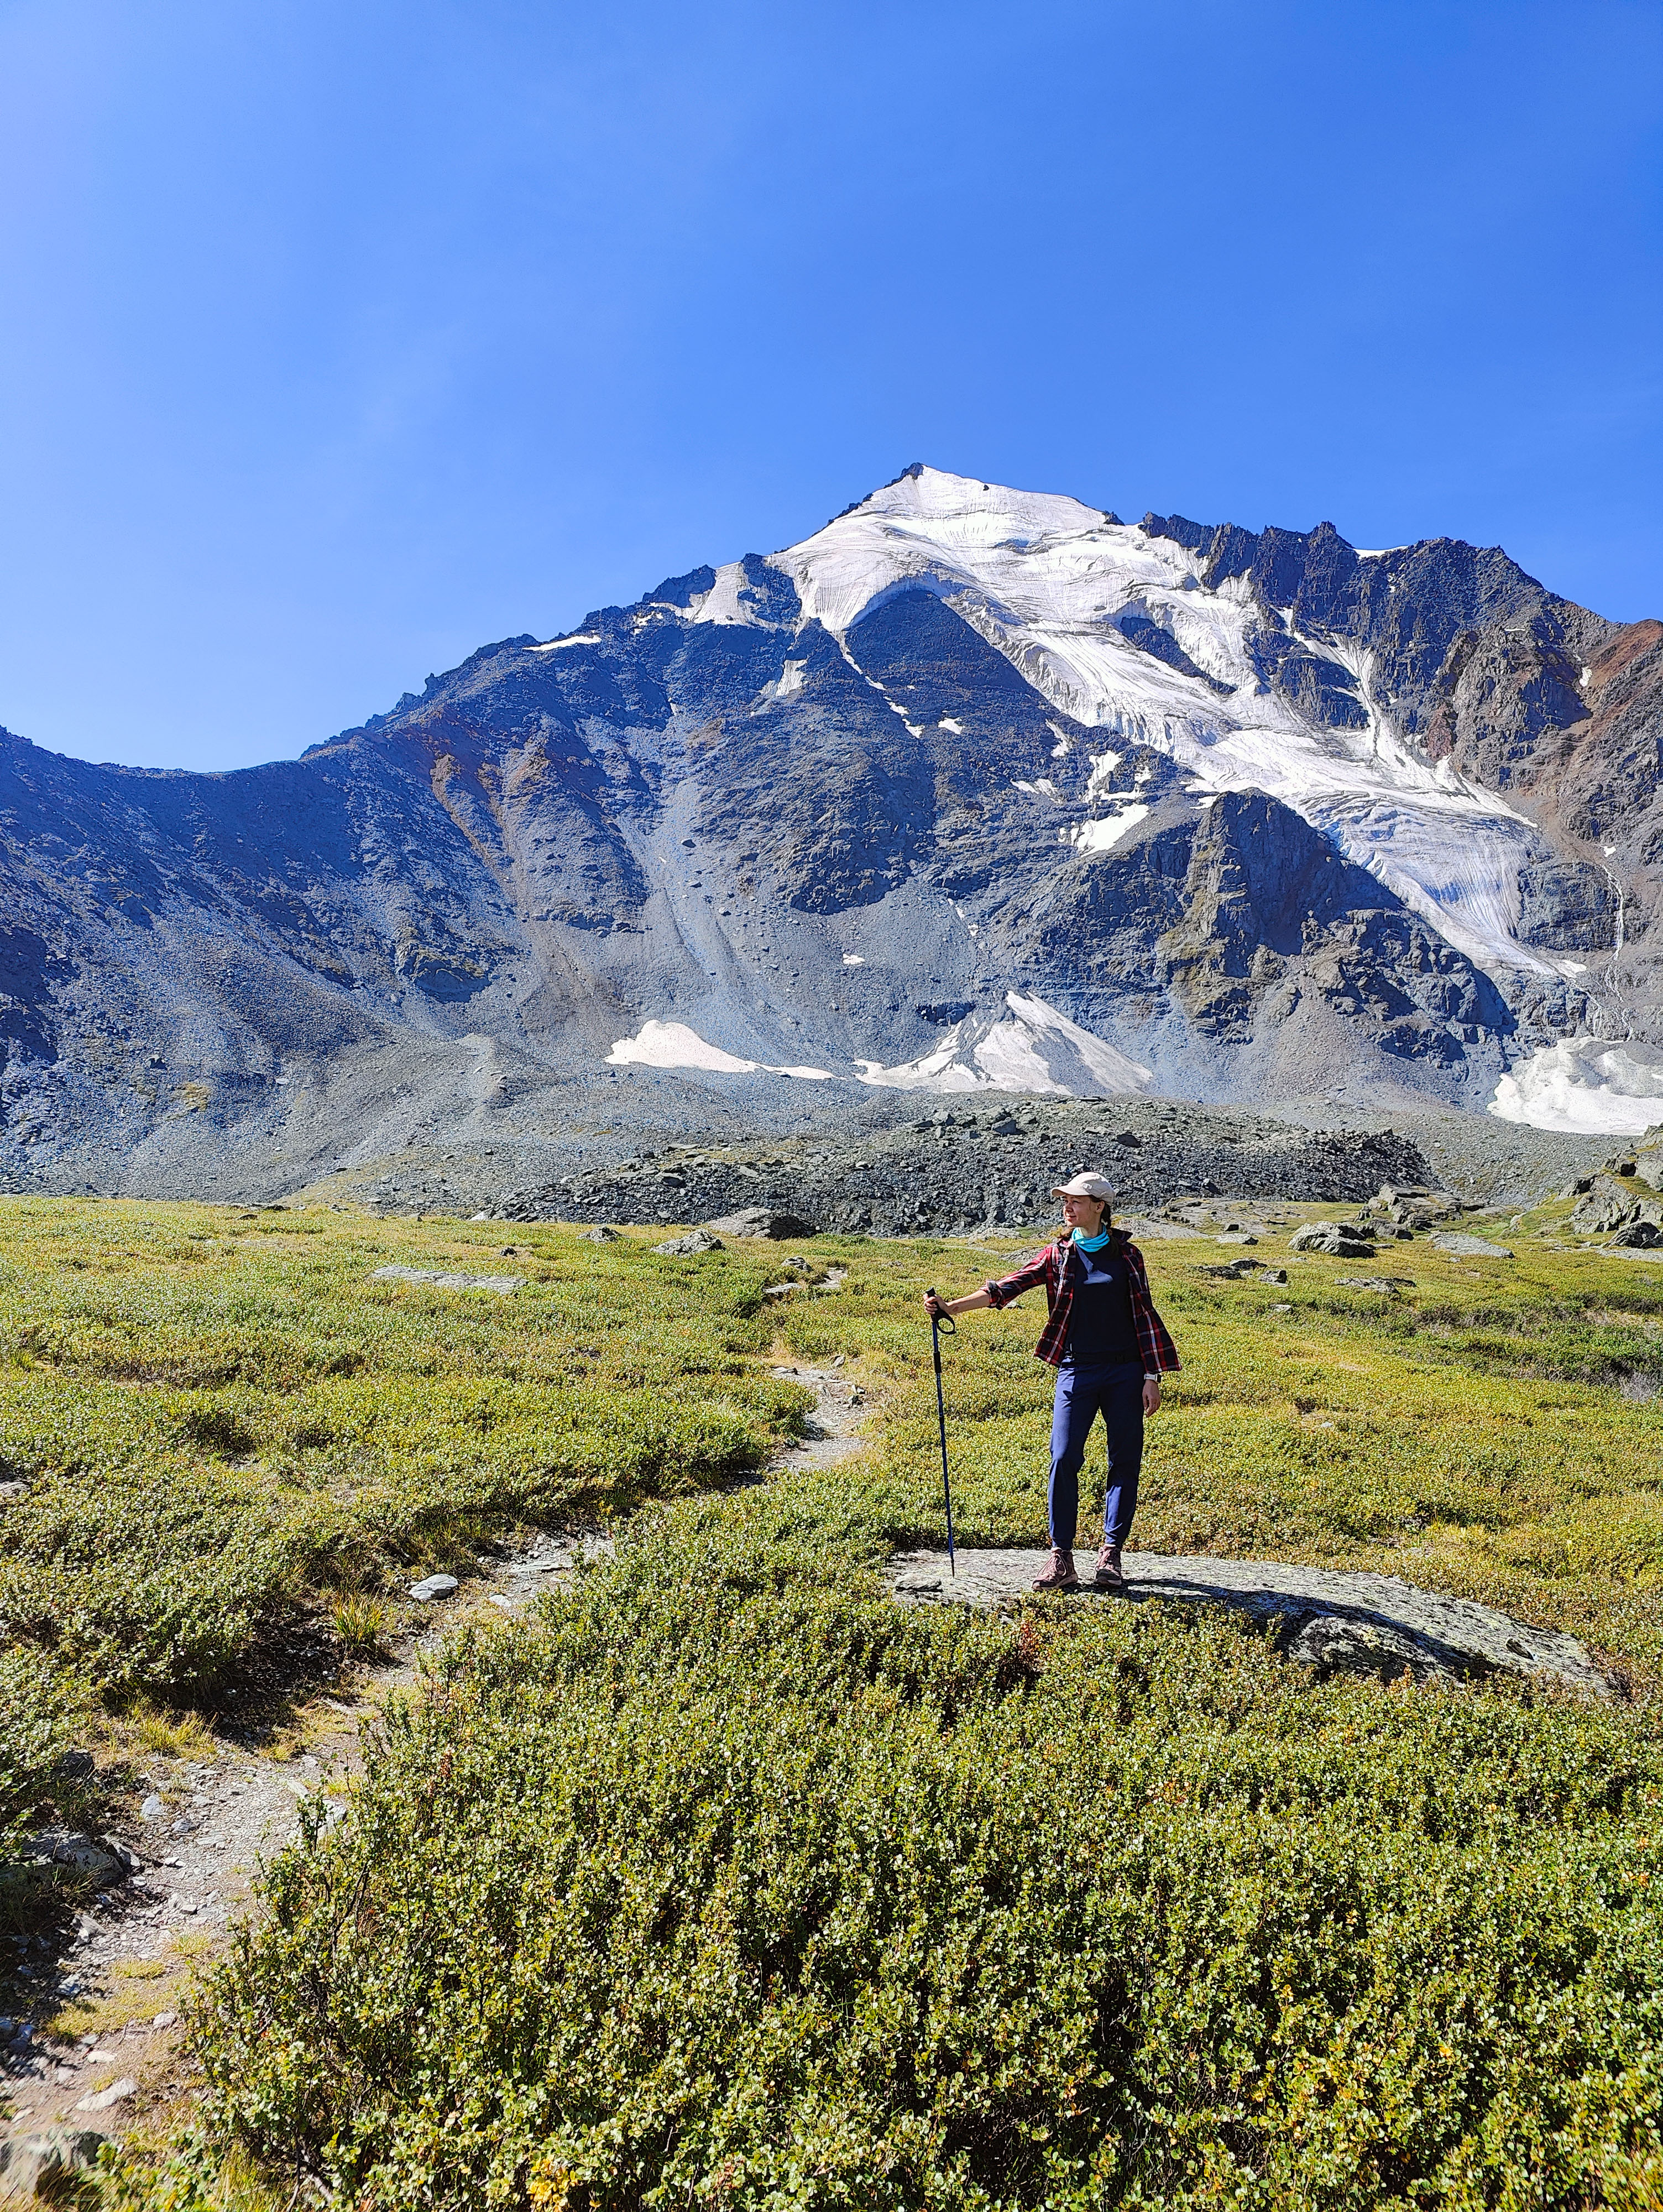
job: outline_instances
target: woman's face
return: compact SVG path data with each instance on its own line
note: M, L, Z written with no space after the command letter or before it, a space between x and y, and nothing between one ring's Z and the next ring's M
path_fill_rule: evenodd
M1098 1233L1108 1213L1105 1202L1094 1198L1069 1194L1063 1197L1062 1206L1065 1223L1071 1231L1083 1226L1089 1237Z

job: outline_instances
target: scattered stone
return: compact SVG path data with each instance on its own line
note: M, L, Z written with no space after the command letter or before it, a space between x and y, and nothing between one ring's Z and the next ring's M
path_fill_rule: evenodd
M164 2030L176 2024L179 2015L176 2010L166 2009L155 2015L151 2024L155 2030Z
M47 2197L62 2190L64 2176L94 2169L106 2136L92 2129L52 2129L0 2142L0 2179L8 2195L20 2200Z
M1407 1279L1373 1276L1369 1277L1350 1277L1335 1279L1338 1285L1357 1288L1387 1296L1397 1297L1400 1289L1414 1287L1412 1281Z
M131 2077L121 2077L102 2090L82 2098L78 2102L75 2109L90 2112L103 2112L137 2095L138 2083Z
M1255 1245L1259 1240L1255 1235L1241 1231L1227 1231L1216 1236L1215 1242L1222 1245Z
M76 1748L64 1752L58 1760L58 1771L68 1780L89 1780L95 1770L94 1753L90 1749Z
M523 1285L524 1279L512 1276L470 1276L457 1273L420 1269L393 1264L371 1272L370 1280L398 1281L452 1289L488 1291L501 1295L514 1295Z
M149 1822L161 1817L167 1809L164 1801L159 1795L153 1793L145 1798L140 1808L140 1818L144 1821Z
M620 1241L620 1232L615 1228L603 1224L598 1224L580 1232L580 1241L586 1241L600 1244Z
M703 1224L709 1232L740 1237L755 1237L778 1240L815 1234L814 1226L794 1213L761 1206L745 1207Z
M452 1596L459 1588L458 1579L453 1575L440 1573L428 1577L410 1586L409 1594L411 1598L423 1604Z
M1260 1271L1259 1279L1268 1285L1285 1286L1289 1279L1286 1269L1265 1267ZM1272 1310L1285 1310L1289 1309L1278 1307Z
M656 1254L672 1256L688 1256L725 1249L720 1239L702 1228L697 1228L679 1238L662 1242L652 1248Z
M1512 1250L1484 1238L1466 1232L1454 1231L1436 1234L1430 1240L1435 1248L1451 1256L1468 1258L1496 1257L1510 1258L1514 1256Z

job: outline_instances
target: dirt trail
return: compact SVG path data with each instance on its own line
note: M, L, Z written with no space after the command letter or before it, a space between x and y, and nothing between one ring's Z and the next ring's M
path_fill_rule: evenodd
M0 2155L50 2131L93 2131L113 2138L165 2118L192 2090L178 2020L191 1979L250 1903L259 1868L295 1834L302 1800L319 1796L340 1802L359 1763L361 1731L390 1698L409 1687L439 1642L470 1618L524 1612L544 1589L570 1580L580 1562L610 1553L610 1540L592 1533L532 1530L524 1547L483 1553L453 1597L428 1605L410 1633L391 1640L388 1663L355 1668L349 1681L298 1705L276 1747L255 1748L222 1731L203 1756L152 1756L139 1770L143 1813L117 1832L140 1865L133 1877L106 1890L79 1917L67 1942L34 1953L27 2017L0 2027L0 2089L13 2108L0 2124ZM813 1389L816 1402L804 1440L785 1446L769 1469L833 1464L860 1449L865 1392L842 1368L793 1364L776 1343L772 1373Z

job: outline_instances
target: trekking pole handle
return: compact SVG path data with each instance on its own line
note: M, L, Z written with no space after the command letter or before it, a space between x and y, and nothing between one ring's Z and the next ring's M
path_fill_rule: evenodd
M933 1328L939 1332L944 1330L948 1334L956 1334L956 1320L949 1314L932 1312L931 1316ZM933 1300L937 1298L938 1293L933 1286L930 1286L926 1292L927 1298Z

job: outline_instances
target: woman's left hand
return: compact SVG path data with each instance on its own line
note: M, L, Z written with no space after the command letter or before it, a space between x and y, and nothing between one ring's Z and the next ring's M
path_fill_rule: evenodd
M1145 1416L1150 1416L1158 1412L1162 1401L1162 1386L1159 1376L1145 1376L1143 1389L1143 1407Z

